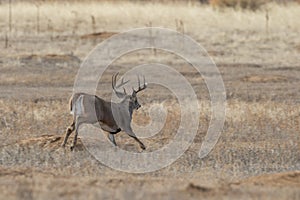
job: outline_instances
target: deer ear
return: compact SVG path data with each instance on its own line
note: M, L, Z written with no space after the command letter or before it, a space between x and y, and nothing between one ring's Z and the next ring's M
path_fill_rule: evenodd
M134 88L132 88L132 96L136 96L136 90L135 92Z

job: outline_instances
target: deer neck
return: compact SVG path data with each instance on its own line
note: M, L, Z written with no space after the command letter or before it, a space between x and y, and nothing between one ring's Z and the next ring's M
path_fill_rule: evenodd
M121 102L124 107L126 107L126 110L128 110L131 118L131 116L132 116L134 108L134 104L131 102L129 97L126 98Z

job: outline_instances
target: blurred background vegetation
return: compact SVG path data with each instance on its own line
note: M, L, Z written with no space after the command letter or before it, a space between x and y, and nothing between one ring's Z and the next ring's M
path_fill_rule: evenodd
M16 2L28 2L32 3L53 2L65 2L69 3L76 2L89 2L87 1L94 2L123 2L146 3L173 3L194 4L199 4L197 3L204 4L209 4L216 8L231 7L231 8L240 9L238 8L245 9L256 10L260 8L261 8L261 6L267 3L274 2L280 4L296 3L300 3L300 0L90 0L86 1L80 0L13 0L14 4ZM8 2L12 2L12 0L0 0L0 4L6 3Z

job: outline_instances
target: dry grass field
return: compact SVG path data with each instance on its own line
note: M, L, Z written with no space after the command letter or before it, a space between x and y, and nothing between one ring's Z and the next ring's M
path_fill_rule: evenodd
M245 10L225 8L218 9L195 3L134 3L125 1L117 2L93 2L48 1L37 3L12 3L10 15L8 3L0 3L0 191L0 199L154 199L300 199L300 36L300 4L279 5L275 4L267 4L255 12ZM211 116L209 95L205 83L185 61L179 57L162 51L143 50L125 55L115 61L105 73L98 85L97 95L109 100L111 89L110 82L112 73L119 70L123 73L135 66L145 63L157 62L171 66L182 73L189 81L198 97L200 106L199 129L193 144L175 163L158 171L142 174L133 174L117 171L105 166L95 159L86 149L79 138L79 143L74 152L60 147L65 130L71 121L68 106L68 99L71 95L76 74L81 62L98 43L115 34L134 28L151 26L170 28L190 36L204 47L217 65L222 75L226 89L227 97L226 119L221 137L212 152L203 159L199 159L198 152L207 130ZM149 120L148 110L154 104L163 105L168 111L166 123L163 130L154 137L143 139L148 151L159 149L172 140L180 119L180 111L176 98L162 87L150 84L148 89L139 96L142 108L135 112L133 120L136 124L146 125ZM130 151L139 152L139 146L122 131L115 139L121 148Z

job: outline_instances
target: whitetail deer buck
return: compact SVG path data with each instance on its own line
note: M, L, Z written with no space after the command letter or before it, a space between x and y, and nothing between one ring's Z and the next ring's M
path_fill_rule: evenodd
M126 132L129 136L135 139L139 144L142 149L145 149L145 145L137 138L131 127L132 114L134 110L141 107L137 99L137 93L145 89L146 89L147 85L145 81L145 77L143 75L144 82L142 86L140 84L140 79L138 75L138 89L136 90L132 89L133 91L131 95L127 94L125 89L123 86L123 93L116 90L128 82L129 81L124 82L123 77L120 84L116 87L116 82L118 73L112 76L112 87L117 97L122 98L122 100L120 103L108 102L102 99L97 96L83 93L75 93L70 99L70 109L73 116L73 121L71 125L67 128L65 137L62 146L64 148L71 133L75 130L75 135L72 146L70 147L72 151L76 145L77 139L79 126L84 123L88 124L92 124L99 123L102 130L107 131L108 133L108 138L116 147L117 145L115 141L114 134L116 134L122 130Z

